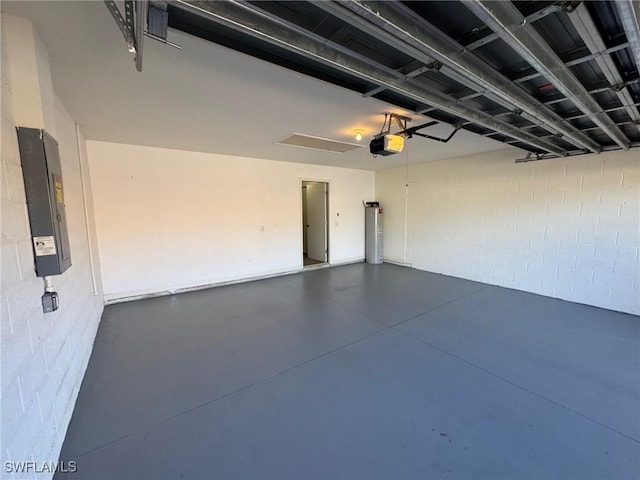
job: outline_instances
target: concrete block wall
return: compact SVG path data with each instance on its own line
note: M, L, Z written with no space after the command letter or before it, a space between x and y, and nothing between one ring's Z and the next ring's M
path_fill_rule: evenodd
M55 96L49 100L51 115L47 116L45 127L59 142L73 266L62 275L53 277L61 302L59 311L43 314L40 298L44 290L43 280L35 276L33 257L20 159L15 129L17 121L13 108L22 98L11 88L16 76L7 60L6 49L13 45L12 39L5 41L5 32L17 32L36 38L30 23L24 20L2 15L2 56L1 193L1 277L0 292L1 384L1 478L33 478L35 468L43 469L44 462L56 462L58 457L92 347L103 306L102 293L98 283L94 284L91 266L98 258L92 259L87 226L94 219L85 210L85 198L90 197L86 159L80 159L75 123ZM7 472L5 462L30 462L36 462L28 473ZM46 52L40 51L38 61L40 70L47 63ZM45 478L53 476L45 471L35 478ZM80 135L80 148L84 141ZM86 163L81 170L81 161Z
M416 268L640 315L640 207L640 149L561 159L515 164L514 159L523 155L516 150L507 150L483 155L410 165L407 173L405 168L376 172L376 197L385 208L385 225L394 224L394 229L385 228L385 258L407 262ZM406 255L400 248L406 241Z

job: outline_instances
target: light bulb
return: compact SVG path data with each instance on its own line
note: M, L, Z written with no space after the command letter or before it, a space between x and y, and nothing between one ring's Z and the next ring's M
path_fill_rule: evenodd
M363 137L362 134L362 130L358 129L356 132L355 138L357 141L361 141Z

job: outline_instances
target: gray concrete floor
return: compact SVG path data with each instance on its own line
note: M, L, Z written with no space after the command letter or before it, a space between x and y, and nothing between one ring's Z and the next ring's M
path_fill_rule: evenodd
M640 477L640 317L633 316L392 265L356 264L242 284L106 307L60 460L78 462L72 479L181 478L233 478L592 479L628 479Z

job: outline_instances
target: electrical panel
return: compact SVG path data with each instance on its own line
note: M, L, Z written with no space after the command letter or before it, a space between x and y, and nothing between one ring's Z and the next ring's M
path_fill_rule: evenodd
M55 139L44 130L22 127L18 127L17 131L24 181L35 263L36 275L42 277L61 274L71 266L71 259L65 210L62 174L58 145Z

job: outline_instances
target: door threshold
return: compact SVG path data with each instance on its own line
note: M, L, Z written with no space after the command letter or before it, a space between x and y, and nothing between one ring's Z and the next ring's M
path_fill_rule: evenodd
M325 268L329 267L331 265L327 262L323 262L325 263L320 263L309 265L303 266L302 270L311 270Z

